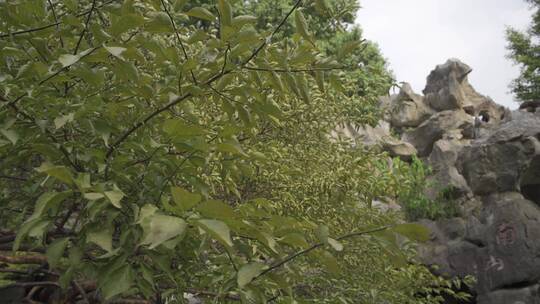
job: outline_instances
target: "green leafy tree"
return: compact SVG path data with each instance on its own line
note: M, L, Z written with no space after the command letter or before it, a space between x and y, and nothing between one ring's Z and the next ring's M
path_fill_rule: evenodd
M426 240L427 232L422 226L398 223L400 215L379 213L369 207L373 198L400 190L384 154L352 148L327 136L340 120L374 121L378 114L368 106L343 116L350 109L369 102L390 83L377 50L356 43L333 54L330 39L318 43L308 15L319 2L298 1L288 5L279 17L259 26L259 19L234 8L240 4L220 0L213 4L182 1L96 1L48 1L0 2L0 146L1 160L0 241L0 291L4 297L22 292L26 300L53 303L120 301L131 303L184 303L184 296L193 296L219 303L297 303L304 302L335 303L442 303L442 293L452 293L452 283L434 276L415 262L412 241ZM370 63L369 54L379 59L374 65L381 78L373 80L358 62ZM338 39L359 41L359 29L348 32ZM362 90L353 73L364 75L366 83Z
M521 67L520 76L511 83L511 88L519 101L535 101L540 100L540 46L537 40L540 36L540 1L536 0L527 0L535 9L531 26L527 32L523 32L510 28L507 31L507 38L509 43L508 48L510 52L509 57L517 64Z

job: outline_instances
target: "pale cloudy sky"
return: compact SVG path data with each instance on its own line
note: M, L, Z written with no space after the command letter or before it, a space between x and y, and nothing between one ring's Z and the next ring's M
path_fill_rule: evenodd
M469 76L469 80L478 91L493 98L496 102L512 108L518 107L508 89L509 82L518 75L518 68L506 57L505 27L510 26L524 30L530 22L531 12L529 5L523 0L360 0L362 7L356 20L363 28L365 37L378 43L398 81L410 82L416 92L421 93L425 85L425 80L430 71L438 64L443 63L449 58L458 58L472 67L473 71Z

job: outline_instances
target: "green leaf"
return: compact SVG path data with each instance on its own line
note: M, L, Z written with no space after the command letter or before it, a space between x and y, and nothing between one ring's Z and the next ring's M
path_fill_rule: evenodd
M66 249L68 244L69 238L61 238L53 241L48 247L46 251L47 260L50 267L52 268L56 268Z
M422 225L418 224L410 223L402 224L393 227L392 230L397 233L402 235L412 240L420 242L425 242L429 240L430 236L430 230L426 227Z
M173 7L175 11L180 11L185 5L190 0L175 0L173 6Z
M60 56L58 60L62 65L64 67L70 66L76 63L80 58L79 56L70 54L64 54Z
M261 263L255 262L256 263L252 263L244 265L239 269L237 276L237 282L239 287L242 288L246 286L248 284L263 271L266 267L266 265Z
M43 232L47 225L48 225L49 221L40 219L39 217L35 219L26 221L20 228L18 228L17 234L13 244L13 251L18 251L21 243L26 236L31 234L35 236Z
M299 8L295 12L295 26L298 34L299 34L305 39L313 44L311 36L308 31L307 28L307 23L305 18L303 14Z
M321 243L326 244L328 243L329 234L329 230L328 226L324 225L319 225L316 232L318 238Z
M134 280L134 276L133 271L129 265L125 265L114 271L110 274L107 280L105 280L101 286L101 290L103 294L103 297L107 300L115 296L123 293L129 290Z
M203 217L218 219L232 219L236 216L233 209L230 206L223 202L218 200L209 200L204 202L203 202L197 206L196 210L200 212Z
M58 129L62 128L66 123L71 122L74 120L74 113L72 113L58 117L54 119L55 128Z
M224 142L217 145L216 148L217 151L227 153L236 154L244 156L248 156L243 150L239 143L234 142L230 141L232 142Z
M61 181L69 185L70 185L74 184L73 177L70 170L63 166L55 166L49 163L44 162L40 167L36 168L36 172L37 171L41 173L45 173L51 176L56 178Z
M201 127L196 125L190 125L186 124L183 120L179 119L168 119L163 125L163 130L171 136L176 137L189 137L203 135L207 132Z
M47 212L51 209L57 209L59 204L74 193L71 191L58 192L52 191L54 192L47 192L43 194L37 199L33 214L26 220L29 221L40 218L43 214Z
M122 53L124 53L127 49L122 47L118 47L108 46L104 45L103 47L112 55L122 60L125 60L123 56L122 58Z
M228 226L224 222L216 220L205 219L197 220L197 223L201 228L219 241L224 245L229 246L227 247L232 247L233 245L230 235L230 230Z
M338 56L339 58L343 58L350 53L356 49L358 49L361 43L361 42L357 40L353 40L345 43L339 48L338 52Z
M215 17L211 12L206 9L202 7L194 7L186 13L189 16L205 20L210 21L214 21Z
M116 185L114 185L114 189L110 191L105 191L104 194L106 196L113 206L120 209L121 208L121 204L120 202L125 195Z
M231 25L235 27L236 28L241 28L243 25L251 23L253 24L257 22L258 19L256 17L247 15L241 15L233 18L232 23Z
M326 4L326 0L315 0L315 7L317 12L323 16L328 15L329 11L329 8L327 2Z
M230 4L227 0L218 0L218 10L220 14L221 22L224 26L230 26L232 23L233 14L232 13L232 8Z
M145 204L139 211L138 217L137 224L140 224L151 218L158 210L159 209L155 206L150 204Z
M110 252L113 250L112 243L112 235L113 231L109 228L105 228L98 231L95 231L88 233L87 237L87 241L93 243L97 245L108 252Z
M164 242L178 236L183 234L187 227L187 223L183 219L176 217L158 214L154 214L147 219L143 221L142 225L144 232L145 236L141 244L145 244L150 245L149 248L152 249L158 246Z
M18 134L13 130L10 130L0 129L0 131L7 139L11 141L14 146L17 142L19 138Z
M325 250L317 254L318 260L325 266L326 270L330 272L330 273L337 274L340 272L339 265L337 259L329 252Z
M287 234L277 241L279 241L285 243L293 247L305 248L309 246L309 245L305 238L302 234L296 232L292 232Z
M125 32L129 30L140 26L144 24L144 19L141 15L135 14L124 14L118 18L112 18L111 21L110 33L116 37Z
M325 75L323 71L315 71L315 76L316 82L318 87L321 92L325 92Z
M200 202L202 198L201 195L189 192L182 188L178 187L171 187L171 192L173 200L178 208L183 212L187 211L192 208Z
M91 187L91 183L90 174L88 173L79 173L75 179L75 182L80 191L83 192L87 189Z
M157 33L165 33L172 32L173 30L172 24L169 17L168 16L165 12L156 12L158 13L153 13L151 17L149 22L146 24L145 29L150 32Z
M343 245L338 241L332 238L328 238L327 240L330 245L334 248L334 250L338 251L342 251L343 249Z
M113 69L116 75L117 76L121 79L125 81L129 81L138 82L140 77L139 72L135 65L134 66L133 62L127 61L120 61L115 64L114 69Z
M83 197L91 201L97 200L101 199L105 197L105 195L101 193L85 193Z

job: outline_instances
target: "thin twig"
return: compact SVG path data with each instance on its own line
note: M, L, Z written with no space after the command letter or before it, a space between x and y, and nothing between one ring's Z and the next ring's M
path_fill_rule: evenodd
M57 144L59 149L64 156L67 160L70 165L77 171L82 172L83 168L81 167L72 160L70 154L64 146L63 146L49 129L45 128L45 132L48 137L56 144ZM33 117L29 114L18 108L15 104L9 103L8 105L17 113L19 114L32 123L39 127L39 125L34 117Z
M245 66L244 69L258 71L268 72L287 73L298 73L307 72L324 71L341 70L345 70L349 68L344 67L317 68L303 69L270 69L255 67L249 67Z
M236 272L238 272L238 269L229 252L227 251L229 250L225 250L229 260L235 271Z
M161 0L161 2L164 8L165 12L168 16L170 20L173 27L174 32L179 44L180 44L184 57L187 62L188 58L188 57L186 49L180 37L174 20L168 9L167 5L165 2L165 0ZM190 71L192 78L193 82L197 85L198 85L197 79L196 79L192 69L190 69Z
M39 255L16 256L10 256L0 255L0 262L2 262L10 264L43 264L47 262L47 258L45 256Z
M90 304L90 302L88 297L85 291L78 282L74 281L72 281L72 283L78 291L81 296L86 304Z
M224 62L220 73L223 74L225 72L226 64L227 66L228 53L230 50L230 43L229 45L228 43L227 48L224 55Z
M186 291L192 294L200 296L210 297L226 299L237 301L241 299L238 295L228 294L221 294L214 292L207 291L194 289L189 287Z
M60 287L59 283L51 281L39 281L35 282L22 282L14 283L7 286L10 287L25 287L44 286L54 286L60 288Z
M295 259L327 244L320 242L322 243L317 243L305 249L290 255L284 259L280 261L275 263L268 268L263 271L252 280L253 281L278 268ZM337 238L338 241L346 239L353 237L360 236L377 232L389 229L394 226L385 226L365 231L350 233Z
M60 30L59 24L60 24L57 17L53 3L52 4L51 0L47 0L51 10L56 24L56 29L58 33ZM59 33L59 38L60 44L63 49L64 46L63 39L61 35Z
M59 69L59 70L52 74L46 77L37 83L38 86L42 85L57 76L61 73L65 71L74 64L75 64L80 60L90 55L102 46L100 46L92 49L80 57L79 60L71 65L66 66ZM7 106L11 106L15 104L30 93L26 92L25 92L13 100L8 102ZM5 98L4 101L6 101Z
M20 181L27 181L28 179L20 177L12 176L0 175L0 178L5 179L15 180Z
M146 116L143 120L138 122L130 128L123 134L112 144L110 146L106 154L107 162L112 154L118 146L124 142L131 134L147 123L155 117L161 113L171 108L185 100L193 96L191 93L186 93L186 94L179 96L162 107L157 109L151 113ZM248 59L241 64L242 67L248 64L266 45L269 40L278 32L289 17L300 5L302 2L302 0L298 0L294 6L280 23L274 30L268 39L265 40L252 54ZM225 71L223 70L205 82L204 85L209 85L232 71L233 70L229 70Z
M301 6L302 2L302 0L298 0L285 17L280 23L274 30L267 39L265 39L246 61L245 60L242 64L242 68L243 67L248 64L251 60L257 56L257 55L266 45L281 28L285 23L289 17L297 8Z
M96 0L93 0L90 11L89 12L86 19L84 27L80 35L77 43L73 53L75 55L77 54L81 43L88 29L89 23L91 19L92 13L94 11L96 4Z
M63 23L64 22L60 21L58 22L57 22L42 26L25 30L21 30L14 32L10 33L0 34L0 38L4 38L12 36L22 35L23 34L35 32L48 29L49 28L57 26ZM114 2L116 2L119 0L111 0L104 3L99 6L97 6L98 9ZM90 10L83 12L76 15L74 16L79 17L86 15L90 13ZM60 18L66 15L67 14L62 14L64 15L57 16Z

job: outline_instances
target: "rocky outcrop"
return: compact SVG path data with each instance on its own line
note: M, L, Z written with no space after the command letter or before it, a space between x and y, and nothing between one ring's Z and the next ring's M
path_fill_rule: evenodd
M453 111L447 110L435 114L419 126L404 133L402 137L403 141L408 142L415 146L418 152L418 155L422 157L429 156L432 151L435 142L441 139L460 139L464 138L462 130L472 127L474 120L471 116L461 110Z
M428 118L433 112L424 102L424 97L413 92L413 91L409 83L403 83L398 95L394 95L391 100L390 113L392 126L396 128L407 127L415 127L419 125Z
M371 126L367 125L363 126L358 126L348 123L337 126L330 134L331 138L338 140L349 140L354 147L359 143L365 147L378 148L389 153L390 157L398 157L406 161L410 161L413 155L417 155L417 150L411 143L402 141L391 136L390 131L390 124L386 121L382 120L375 126Z
M435 68L428 76L424 96L414 93L408 84L403 84L400 93L386 98L384 102L387 112L385 118L391 128L401 135L400 142L393 147L401 147L406 153L394 153L408 156L413 150L406 145L413 146L419 157L429 164L433 172L429 178L433 186L426 194L434 199L441 190L451 193L454 203L459 205L462 215L456 218L433 221L421 220L423 224L431 228L432 238L428 243L419 247L419 256L426 265L437 265L434 272L450 277L474 276L478 280L472 291L477 298L471 303L492 304L540 304L540 113L538 103L530 103L516 111L510 111L477 92L469 83L467 78L472 69L458 60L451 59ZM384 142L392 142L386 134Z
M444 187L452 190L452 193L462 196L470 192L470 189L466 180L460 173L456 167L456 163L460 152L469 142L467 139L467 141L455 139L441 139L434 143L432 151L429 156L427 162L434 172L428 179L433 186L436 186L429 189L428 197L435 199L437 195L438 190Z

